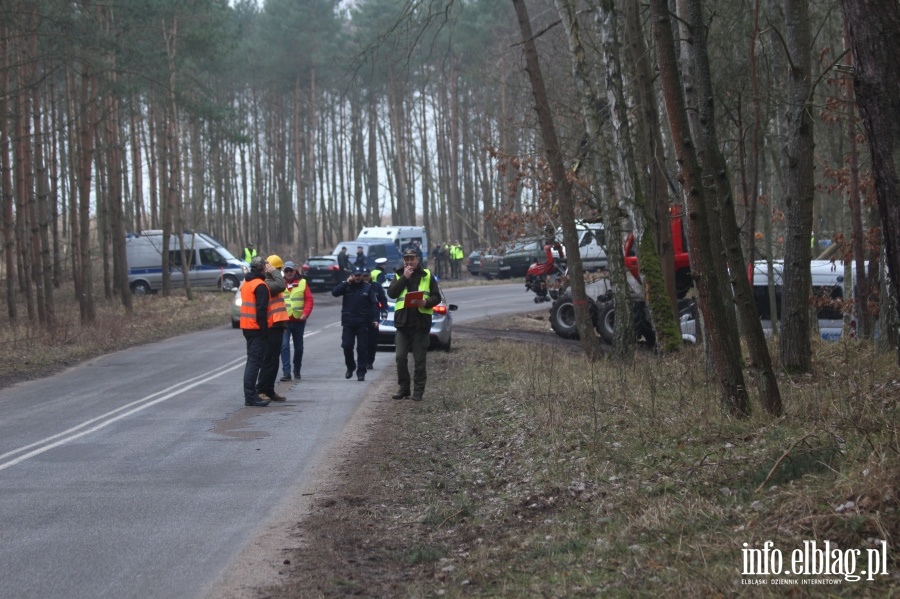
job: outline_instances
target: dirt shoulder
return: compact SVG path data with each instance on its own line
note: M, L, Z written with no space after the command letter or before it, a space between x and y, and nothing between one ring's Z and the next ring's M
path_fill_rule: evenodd
M396 384L390 371L373 384L342 435L326 451L313 478L288 505L282 505L261 534L254 539L207 595L211 599L241 599L360 596L371 597L397 597L399 585L407 586L419 579L424 584L434 578L435 562L426 555L419 564L409 562L412 538L409 529L402 524L404 508L397 500L404 481L393 478L392 464L403 464L406 453L418 451L403 424L410 411L420 410L436 400L434 393L427 394L425 403L390 400ZM465 351L467 341L501 340L546 345L554 351L580 352L579 343L559 338L549 327L546 310L525 315L453 327L455 351ZM432 351L429 355L429 388L440 386L443 373L452 367L452 354Z

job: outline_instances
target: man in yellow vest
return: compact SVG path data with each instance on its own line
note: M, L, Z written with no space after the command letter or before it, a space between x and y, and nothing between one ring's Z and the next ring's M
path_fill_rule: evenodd
M423 399L427 378L426 364L433 310L441 301L441 294L436 280L430 272L420 266L418 254L414 249L408 249L403 253L404 267L397 270L396 277L389 286L387 294L390 298L396 299L394 318L396 330L395 339L396 351L395 355L399 388L392 398L403 399L412 396L413 400L419 401ZM412 350L414 361L414 373L411 381L408 366L408 352Z
M293 261L284 262L283 274L287 289L284 293L285 303L288 319L283 335L281 350L281 358L283 375L280 381L292 381L291 367L293 364L293 379L301 380L301 370L304 348L303 339L307 320L313 308L314 302L313 296L301 271ZM294 357L292 363L290 353L290 347L292 338L294 343Z
M243 387L245 406L264 407L269 404L269 400L260 396L257 390L266 351L266 337L269 327L269 314L270 291L266 283L266 275L275 269L263 258L258 256L250 260L250 268L240 289L241 300L240 325L246 343L247 357L243 380Z
M252 259L256 257L258 253L254 246L253 242L248 242L246 246L243 250L243 260L249 264L252 260Z
M267 274L265 282L269 292L269 301L267 311L267 329L265 335L265 353L256 388L259 396L266 400L277 401L286 401L285 397L277 393L275 389L284 330L288 319L283 293L286 287L285 282L280 270L283 266L283 260L278 255L271 255L265 260L272 269Z
M458 240L454 240L450 248L451 274L452 278L457 279L461 278L461 267L464 254Z

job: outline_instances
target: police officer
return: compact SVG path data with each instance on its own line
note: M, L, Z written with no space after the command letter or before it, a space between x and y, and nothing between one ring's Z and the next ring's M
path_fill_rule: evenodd
M351 274L346 281L342 281L331 290L334 297L343 297L341 319L343 329L341 346L343 350L346 367L345 378L350 379L355 369L358 381L364 381L368 363L369 332L377 326L379 319L378 301L373 286L362 279L367 268L361 266L354 266ZM354 344L356 348L356 359L354 362Z

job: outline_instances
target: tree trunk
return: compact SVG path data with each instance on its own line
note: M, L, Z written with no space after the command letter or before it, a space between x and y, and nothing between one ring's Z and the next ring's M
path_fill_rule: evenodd
M2 203L3 223L3 246L6 276L5 292L7 313L10 322L17 322L18 316L15 287L16 280L15 271L15 237L13 216L12 171L11 155L12 150L8 128L8 122L10 89L9 46L8 42L10 33L8 26L3 26L0 41L0 203Z
M611 0L602 0L598 14L605 67L607 96L614 133L614 142L619 151L619 164L626 176L623 181L626 194L630 191L633 198L632 222L634 223L638 257L642 279L644 294L657 337L657 346L665 352L676 351L681 345L681 334L673 303L666 287L655 237L655 215L647 206L642 178L635 159L622 80L621 63L618 53L619 44L615 12ZM667 231L669 222L667 213L664 221Z
M377 226L381 225L379 199L379 182L377 146L377 99L373 90L371 88L368 92L368 115L367 119L368 131L367 139L368 143L367 159L368 163L367 175L368 179L367 196L366 224Z
M571 188L564 165L560 147L538 59L537 50L524 0L512 0L515 8L523 42L528 73L532 89L546 155L555 186L554 193L559 210L571 279L577 329L585 352L592 360L600 357L599 345L589 310L580 255Z
M624 213L619 210L620 200L612 169L614 162L602 130L602 118L598 111L600 100L594 89L586 60L573 0L557 0L558 9L567 34L570 52L573 62L573 73L589 138L596 156L595 162L602 188L602 209L607 235L614 242L608 243L607 256L615 296L616 322L625 324L616 327L611 356L617 361L629 362L633 359L635 347L634 327L627 325L633 321L632 300L627 278L622 247L619 241L623 238L620 224Z
M856 97L871 153L876 195L883 233L885 258L894 302L900 301L900 203L897 199L900 195L900 65L896 59L900 54L900 6L897 2L869 3L858 0L842 0L843 12L849 33L856 67L854 83ZM896 346L897 358L900 364L900 346ZM892 322L898 322L896 311Z
M785 156L784 191L787 208L783 276L782 315L782 334L779 341L781 367L792 373L805 373L811 370L811 269L811 239L813 219L814 182L814 130L812 117L811 54L811 41L808 0L784 0L786 33L785 40L789 63L787 83L786 136L783 152Z
M79 153L80 159L79 220L79 231L73 233L79 237L79 264L80 270L77 276L80 281L79 301L81 310L81 320L83 325L92 325L96 320L96 307L93 289L93 273L91 251L90 220L92 171L94 155L94 131L97 118L97 92L95 79L84 65L81 77L81 111L80 124L81 128Z
M740 234L736 220L731 185L724 157L721 153L715 127L714 98L708 52L706 27L700 0L679 0L679 17L689 28L687 58L693 63L696 77L694 82L698 99L699 135L703 158L700 165L702 172L713 179L704 185L717 200L718 209L708 214L710 221L718 213L725 256L732 266L729 288L733 289L735 301L747 344L762 406L770 415L779 416L782 411L780 392L774 374L766 340L761 325L750 282L745 275L743 266L745 262L740 243ZM723 267L721 275L728 282L728 269ZM734 351L740 352L739 343Z
M740 363L740 355L735 355L725 340L726 336L735 334L728 327L725 312L728 308L718 293L720 285L708 242L710 233L706 215L708 202L701 179L701 173L690 131L675 54L675 43L666 0L651 0L654 36L656 40L660 77L673 141L680 170L680 179L685 190L686 214L689 220L688 238L701 310L708 333L706 337L709 344L720 388L722 405L728 412L738 416L749 415L749 404Z
M658 104L653 86L653 75L649 52L645 45L640 16L640 4L636 2L625 2L623 10L625 17L625 37L623 41L634 75L632 79L633 94L637 103L636 109L641 116L635 119L635 157L644 176L641 181L645 182L648 224L652 229L659 256L663 277L673 310L677 309L677 296L679 291L676 286L679 279L674 270L674 247L671 231L668 192L668 184L664 170L666 160L658 109ZM690 280L688 273L683 279Z

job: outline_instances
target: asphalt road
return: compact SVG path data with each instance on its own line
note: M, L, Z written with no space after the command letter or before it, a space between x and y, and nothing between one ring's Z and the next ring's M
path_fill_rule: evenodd
M372 381L391 374L391 353L380 352L366 382L345 379L340 343L339 304L326 293L320 293L306 333L302 384L279 386L289 401L264 408L244 408L241 384L246 349L240 332L232 329L225 314L222 327L132 349L96 359L52 377L0 390L0 598L178 598L203 596L284 502L294 501L328 445L338 439ZM447 289L448 300L460 306L453 321L463 322L495 315L533 310L536 306L520 284Z

